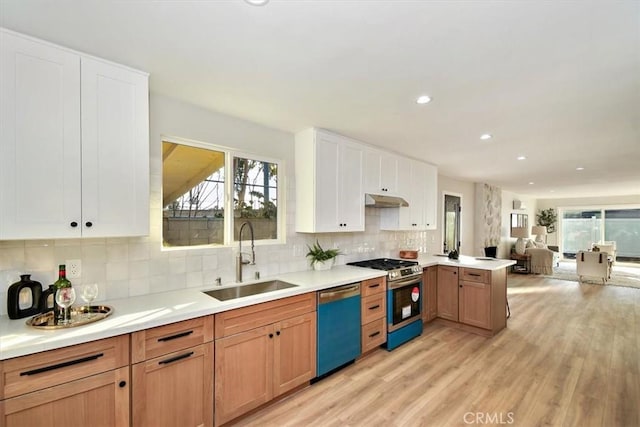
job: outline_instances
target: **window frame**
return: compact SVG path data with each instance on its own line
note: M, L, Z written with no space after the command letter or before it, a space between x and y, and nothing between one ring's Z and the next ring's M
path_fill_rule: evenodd
M234 189L234 180L233 161L235 157L276 164L278 173L277 177L276 234L276 239L265 239L255 240L255 246L278 245L286 243L286 172L286 162L282 159L276 158L238 149L231 147L177 137L163 136L161 138L161 143L166 142L184 145L196 148L222 152L225 157L224 165L225 170L224 177L224 207L223 244L210 244L187 246L164 246L164 230L162 224L160 232L160 243L162 251L169 251L214 248L227 248L236 246L238 242L233 233L235 221L233 201ZM161 159L160 176L160 198L161 202L164 189L162 182L163 165ZM160 206L160 214L162 218L164 206Z

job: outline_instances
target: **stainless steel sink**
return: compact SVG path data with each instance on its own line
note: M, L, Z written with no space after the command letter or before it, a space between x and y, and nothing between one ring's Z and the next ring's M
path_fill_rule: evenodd
M270 281L260 282L247 285L241 285L227 288L205 291L204 293L219 300L223 301L270 292L285 289L297 286L297 285L292 284L278 280L272 280Z

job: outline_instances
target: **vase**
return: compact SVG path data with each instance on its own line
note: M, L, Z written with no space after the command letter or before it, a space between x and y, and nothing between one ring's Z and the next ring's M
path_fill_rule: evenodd
M313 266L315 271L321 271L330 270L332 267L334 261L335 260L331 259L330 260L322 261L316 261Z

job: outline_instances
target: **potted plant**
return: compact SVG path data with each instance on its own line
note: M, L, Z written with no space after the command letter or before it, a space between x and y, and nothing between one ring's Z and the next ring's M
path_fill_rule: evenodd
M541 209L537 215L537 225L546 227L548 233L555 233L555 225L557 221L557 215L553 207L545 210Z
M341 253L338 249L330 249L324 250L320 245L318 241L312 246L308 246L309 251L305 256L311 260L311 266L316 270L328 270L332 267L335 257Z

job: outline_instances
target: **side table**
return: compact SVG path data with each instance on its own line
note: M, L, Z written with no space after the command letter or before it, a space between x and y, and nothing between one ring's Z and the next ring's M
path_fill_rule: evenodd
M511 271L514 273L525 274L529 274L531 271L531 254L523 254L511 253L511 260L516 260L516 264L513 265Z

